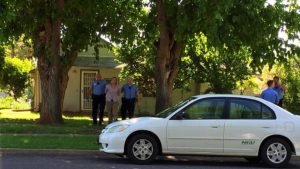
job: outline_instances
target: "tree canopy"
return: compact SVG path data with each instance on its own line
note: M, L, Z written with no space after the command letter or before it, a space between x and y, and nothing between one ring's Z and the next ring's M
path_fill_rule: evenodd
M214 84L221 79L230 77L221 70L225 67L228 73L233 69L247 73L247 71L238 65L230 68L229 61L236 62L245 58L244 66L259 70L266 63L273 64L277 61L284 62L288 58L300 53L299 47L292 42L299 39L300 16L299 5L296 0L291 1L277 0L272 5L266 0L209 0L147 0L143 1L135 0L92 0L88 1L74 0L38 0L34 1L12 0L1 0L0 5L0 41L9 41L24 34L25 40L32 39L34 48L34 56L38 58L38 67L42 84L42 96L43 100L40 121L62 123L61 108L68 79L67 74L79 51L90 45L95 46L96 55L101 36L105 35L120 47L117 51L121 55L120 60L129 64L127 73L134 74L143 82L145 88L152 88L155 81L156 107L156 113L171 105L172 90L178 77L196 77L182 65L190 63L184 61L190 60L196 70L191 71L197 73L201 70L213 70L206 73L215 73L205 77L199 77ZM204 45L207 54L196 52L199 48L197 40L199 36L207 37ZM219 89L223 90L232 88L232 83L228 86L211 86L215 90ZM287 39L279 36L280 31L286 33ZM238 73L232 81L242 78ZM206 63L204 68L196 66ZM209 79L212 75L216 79ZM150 96L155 92L148 92Z
M42 96L42 103L40 117L40 123L61 123L63 122L61 109L68 80L68 72L75 60L78 52L86 48L90 45L95 47L95 52L97 56L100 45L101 36L109 34L113 40L114 34L119 34L121 29L123 33L135 29L126 23L129 19L139 13L139 1L132 0L91 0L87 1L75 0L46 0L27 1L19 0L4 0L0 2L0 42L8 42L21 36L25 36L24 41L31 39L33 43L34 55L38 60L37 65L41 80ZM121 26L119 22L125 23Z
M148 17L147 19L140 18L146 24L140 24L138 28L140 30L133 39L126 39L120 42L123 54L121 60L126 61L130 65L138 64L138 62L148 60L153 61L155 66L153 71L155 76L156 88L156 113L170 105L171 92L180 71L190 73L181 63L182 57L186 56L185 53L188 43L192 41L197 35L202 34L207 38L207 46L211 49L215 49L228 57L239 56L243 53L252 58L243 64L249 64L252 69L259 70L267 63L273 64L277 61L285 62L288 57L292 57L299 52L299 46L295 45L292 41L299 39L299 26L300 22L299 5L296 1L287 1L277 0L273 5L265 0L252 1L250 0L242 1L238 0L210 1L201 0L197 1L185 0L158 0L149 2L144 4ZM279 36L280 32L285 32L288 38L283 38ZM220 64L216 64L217 68L221 68ZM219 78L227 78L220 75ZM149 60L144 58L149 56ZM224 54L224 45L226 49ZM150 55L145 53L149 51ZM129 56L134 54L135 57ZM224 62L224 58L220 55ZM135 68L135 66L130 67Z

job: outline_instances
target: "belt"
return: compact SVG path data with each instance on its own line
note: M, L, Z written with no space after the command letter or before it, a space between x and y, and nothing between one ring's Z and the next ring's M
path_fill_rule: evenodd
M95 96L102 96L106 94L99 94L101 95L92 94Z

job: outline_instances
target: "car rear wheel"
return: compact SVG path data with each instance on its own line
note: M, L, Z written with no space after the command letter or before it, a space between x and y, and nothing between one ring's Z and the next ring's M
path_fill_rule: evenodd
M289 144L284 140L279 138L274 138L276 139L271 139L266 142L263 146L261 152L261 157L263 162L271 167L275 167L277 168L282 167L287 164L290 160L291 156L291 148Z
M126 153L129 159L136 163L141 164L146 164L154 160L156 157L158 153L158 144L154 138L150 135L146 134L139 134L130 138L130 139L128 142L126 149Z

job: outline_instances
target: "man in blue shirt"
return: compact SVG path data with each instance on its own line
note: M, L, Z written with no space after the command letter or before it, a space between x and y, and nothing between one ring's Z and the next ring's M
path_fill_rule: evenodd
M275 103L273 104L278 104L278 100L279 101L277 92L273 89L274 87L274 81L272 80L270 80L267 82L268 88L263 91L261 95L261 98L270 102Z
M92 102L92 109L93 124L96 125L97 123L98 109L98 107L100 111L99 120L99 124L101 125L103 122L103 118L105 106L105 95L106 81L104 80L102 80L102 78L101 74L97 73L95 79L96 80L93 80L91 84Z
M125 120L128 113L128 117L131 118L134 116L134 110L136 101L137 103L138 95L138 88L134 83L133 85L133 80L132 78L128 78L128 83L124 85L123 86L121 90L124 94L123 99L122 97L121 115L123 120Z

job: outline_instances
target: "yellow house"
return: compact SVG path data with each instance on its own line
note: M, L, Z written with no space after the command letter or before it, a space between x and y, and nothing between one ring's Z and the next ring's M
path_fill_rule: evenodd
M96 73L99 72L102 74L103 79L108 80L115 76L117 77L123 65L116 62L115 57L111 51L105 48L101 48L99 51L99 57L98 61L92 51L94 51L91 47L85 52L79 53L77 58L68 73L69 79L65 95L63 107L63 112L82 112L91 110L91 99L88 95L88 91L90 87L91 82L94 78ZM34 102L33 106L34 110L38 111L41 102L42 102L39 73L35 69L31 72L34 83Z

